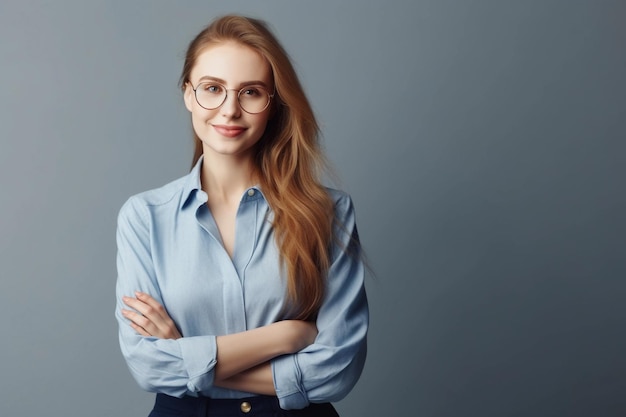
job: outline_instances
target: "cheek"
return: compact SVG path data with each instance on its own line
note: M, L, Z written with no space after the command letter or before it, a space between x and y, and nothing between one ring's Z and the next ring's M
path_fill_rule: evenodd
M269 120L269 113L264 113L266 114L259 115L255 115L256 120L254 122L257 129L261 131L265 131L266 128Z
M204 110L204 109L200 110L194 109L191 113L192 126L196 131L196 133L200 133L197 131L203 129L207 127L207 121L211 119L215 111Z
M267 118L263 119L262 119L255 121L254 126L253 135L251 136L251 140L255 142L255 143L259 141L264 134L267 128L267 122L268 122Z

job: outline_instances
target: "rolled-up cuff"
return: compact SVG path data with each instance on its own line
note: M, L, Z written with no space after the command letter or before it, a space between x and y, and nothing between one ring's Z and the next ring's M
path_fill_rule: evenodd
M217 349L215 336L201 336L197 337L185 337L178 339L184 364L189 378L187 388L189 392L196 393L210 389L213 385L214 381L214 370L216 363L216 355Z
M302 377L296 354L291 354L276 358L271 362L273 375L274 386L281 408L286 410L293 409L301 409L309 406L309 400L307 394L302 385Z

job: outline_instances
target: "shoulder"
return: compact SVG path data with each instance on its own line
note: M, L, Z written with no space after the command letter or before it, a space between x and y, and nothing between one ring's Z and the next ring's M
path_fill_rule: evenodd
M341 220L354 216L354 205L352 199L350 195L344 191L328 187L326 189L330 197L334 204L335 212L336 217Z
M177 208L184 195L185 186L187 182L188 176L184 176L164 185L160 187L138 193L128 198L119 211L119 217L143 218L157 207L162 207L170 205Z
M343 208L350 207L353 205L351 196L344 191L336 189L330 187L326 187L326 191L327 191L336 208Z
M359 259L360 247L356 221L355 211L353 201L350 195L343 191L326 187L327 191L329 195L334 203L334 234L335 242L333 252L333 259L343 254L350 254L352 259Z

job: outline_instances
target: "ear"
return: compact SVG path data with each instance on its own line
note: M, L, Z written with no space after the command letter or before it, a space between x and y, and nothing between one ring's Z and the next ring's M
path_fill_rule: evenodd
M193 107L193 104L195 100L195 93L192 88L191 84L188 81L186 84L185 82L185 87L183 95L185 105L189 112L191 112Z

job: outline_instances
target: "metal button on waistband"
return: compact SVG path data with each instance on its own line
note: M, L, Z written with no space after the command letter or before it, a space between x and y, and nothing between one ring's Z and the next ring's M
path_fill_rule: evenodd
M243 413L248 413L250 412L252 408L250 403L246 401L245 401L241 403L240 408Z

